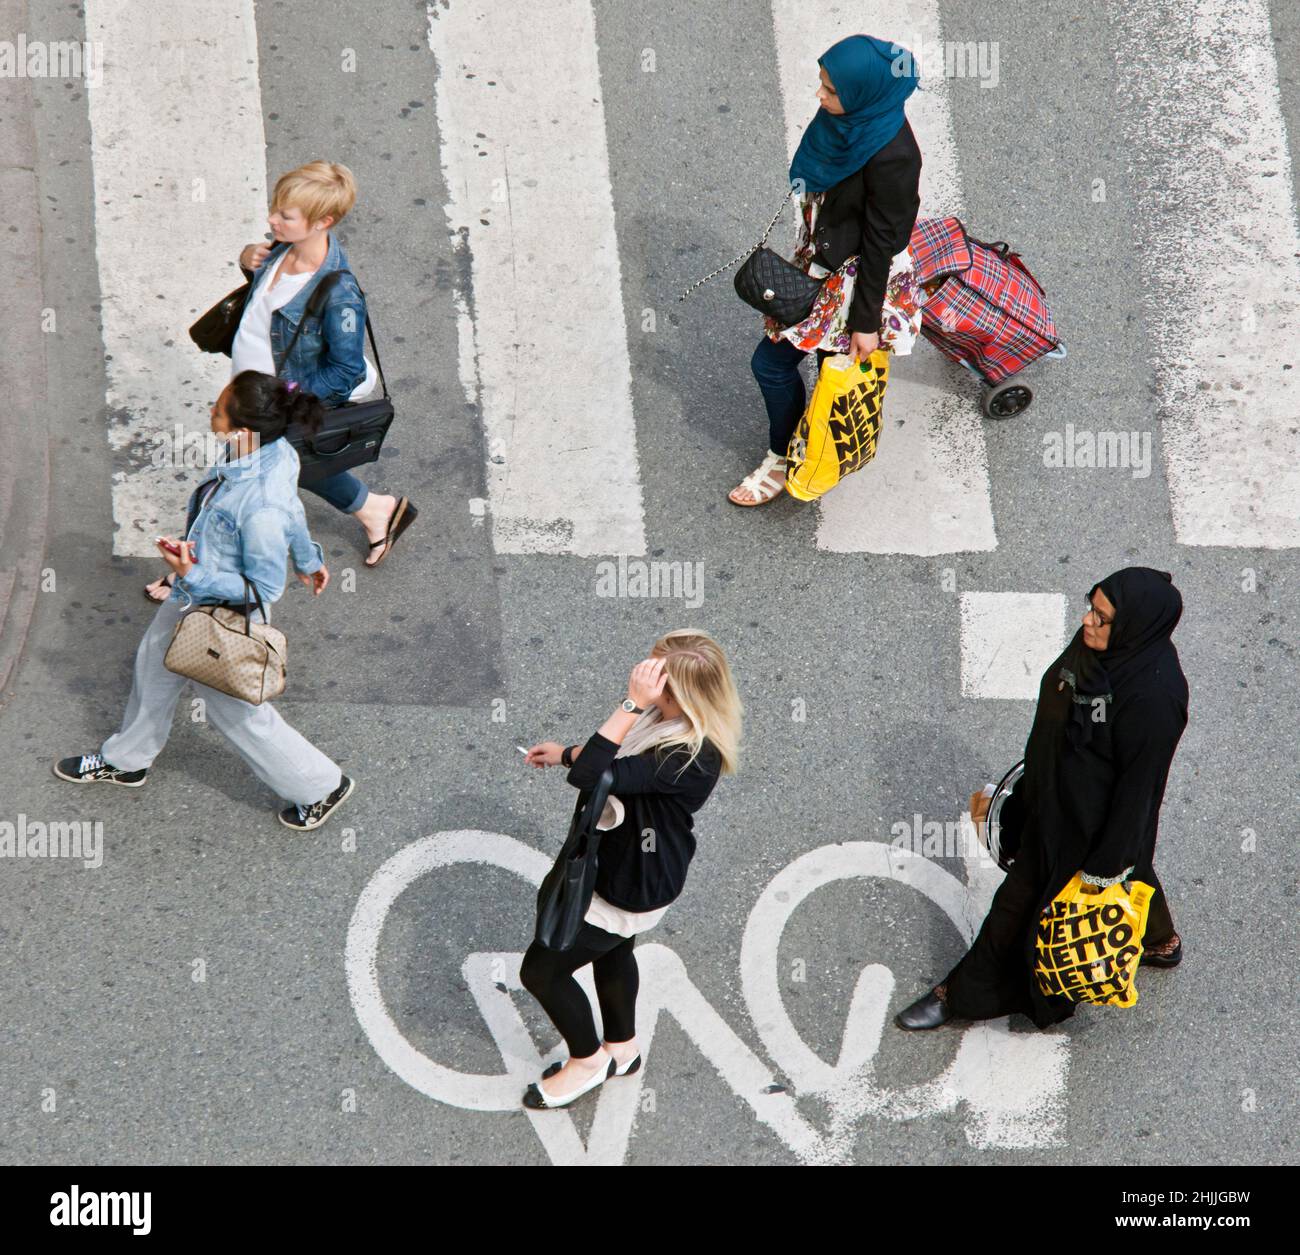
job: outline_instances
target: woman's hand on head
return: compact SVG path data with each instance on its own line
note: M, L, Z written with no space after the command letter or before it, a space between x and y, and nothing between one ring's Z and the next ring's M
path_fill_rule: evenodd
M269 255L270 249L269 245L264 242L248 244L241 252L239 260L241 268L246 270L255 271Z
M525 757L525 764L539 768L561 765L561 755L564 747L555 742L547 741L533 746L527 750Z
M861 332L853 332L850 341L850 355L855 363L868 361L871 353L879 347L879 334L869 334Z
M661 657L643 659L633 668L629 678L628 696L635 704L643 709L654 704L664 690L668 678L665 668L665 659Z

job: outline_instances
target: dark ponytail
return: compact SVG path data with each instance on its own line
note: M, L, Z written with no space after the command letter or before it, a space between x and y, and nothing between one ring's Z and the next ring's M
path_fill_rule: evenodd
M318 397L293 383L287 384L274 376L251 370L245 370L236 375L230 382L227 408L230 421L234 428L246 428L258 434L264 444L282 437L290 424L299 424L309 433L314 433L323 421L324 413Z

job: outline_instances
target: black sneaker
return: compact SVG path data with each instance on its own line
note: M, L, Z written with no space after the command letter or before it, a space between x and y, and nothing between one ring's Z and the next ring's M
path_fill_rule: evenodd
M278 818L282 824L296 830L305 831L314 829L322 825L352 792L355 786L355 781L343 774L340 786L326 798L309 806L293 805L280 812Z
M147 769L124 771L107 764L99 753L61 759L53 765L53 773L61 779L76 783L107 782L130 787L141 787L146 781Z

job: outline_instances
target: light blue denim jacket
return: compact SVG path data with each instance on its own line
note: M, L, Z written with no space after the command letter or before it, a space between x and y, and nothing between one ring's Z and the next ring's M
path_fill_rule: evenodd
M329 272L350 269L347 257L331 234L326 258L308 283L288 303L271 314L270 336L273 358L279 365L279 377L286 382L296 382L328 406L342 404L365 377L365 301L355 277L349 271L333 285L321 318L311 317L306 321L291 354L284 356L317 285ZM277 243L251 277L254 292L268 277L277 259L292 246Z
M175 580L171 599L187 605L223 602L245 603L246 594L242 576L255 585L267 607L282 596L286 581L286 552L298 573L312 574L324 565L322 547L311 539L298 491L299 458L296 450L284 439L278 437L240 459L214 467L217 486L206 490L204 502L186 536L196 543L197 562L186 576Z

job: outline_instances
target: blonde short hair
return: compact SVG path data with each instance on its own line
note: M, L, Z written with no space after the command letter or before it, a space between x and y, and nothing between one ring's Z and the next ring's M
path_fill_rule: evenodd
M335 225L354 207L357 193L356 182L351 171L343 164L320 161L314 161L282 175L275 184L271 206L272 211L281 211L287 208L298 209L312 225L326 217L332 218Z

